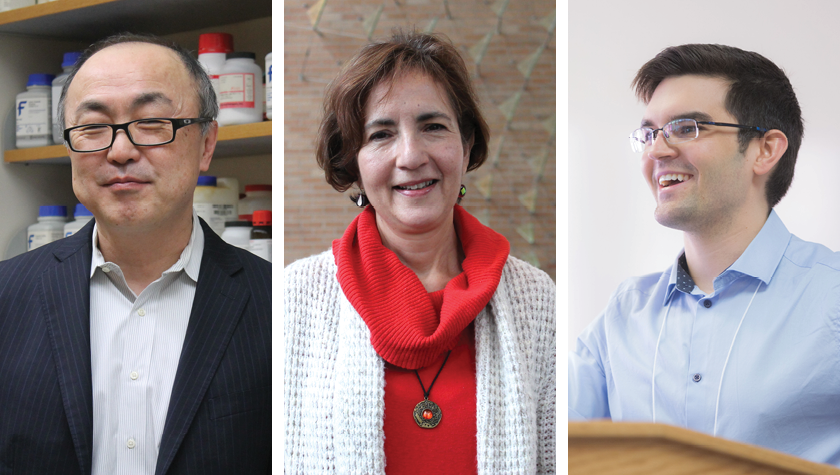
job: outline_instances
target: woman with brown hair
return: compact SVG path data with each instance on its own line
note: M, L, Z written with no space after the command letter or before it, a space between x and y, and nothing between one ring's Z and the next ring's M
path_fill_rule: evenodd
M555 285L545 273L509 255L508 240L480 223L456 203L465 195L464 174L481 166L487 156L489 134L463 61L451 42L433 35L396 33L390 40L365 46L328 87L316 154L328 182L340 192L357 185L356 204L364 209L328 251L293 263L285 269L285 473L554 473L555 464Z

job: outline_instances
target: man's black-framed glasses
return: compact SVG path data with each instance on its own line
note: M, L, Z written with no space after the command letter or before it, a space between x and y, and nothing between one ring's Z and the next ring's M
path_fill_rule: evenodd
M186 118L182 119L170 118L149 118L136 120L122 124L89 124L72 127L64 130L64 140L72 151L82 153L101 151L109 148L114 144L117 130L124 130L129 140L136 146L149 146L164 145L174 141L177 130L183 127L200 123L212 122L212 118Z
M733 127L757 131L763 135L768 129L761 127L736 124L707 121L698 121L693 119L685 118L674 120L657 129L647 127L643 127L635 130L629 137L631 147L634 152L644 152L645 148L653 143L656 139L658 132L661 130L667 143L672 144L677 144L687 142L696 139L699 135L700 128L699 125L707 125Z

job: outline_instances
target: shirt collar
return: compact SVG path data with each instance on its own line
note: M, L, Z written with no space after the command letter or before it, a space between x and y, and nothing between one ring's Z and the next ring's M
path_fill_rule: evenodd
M193 209L192 218L192 229L190 238L187 245L182 252L178 260L168 269L164 271L162 275L183 270L193 281L197 282L204 245L204 234L197 215ZM92 235L92 255L90 277L92 278L96 269L106 264L104 257L98 247L98 223L94 223Z
M742 254L733 264L713 280L715 291L724 287L736 279L744 275L750 276L761 280L765 285L769 283L785 252L792 236L773 209L762 228ZM675 290L690 294L692 290L684 291L689 285L693 290L694 282L681 266L681 261L684 262L684 249L672 266L668 287L665 294L664 305L668 304L669 299ZM690 282L685 281L685 277L689 278Z

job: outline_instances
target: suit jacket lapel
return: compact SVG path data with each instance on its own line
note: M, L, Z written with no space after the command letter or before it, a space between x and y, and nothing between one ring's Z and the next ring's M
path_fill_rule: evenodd
M155 473L162 475L168 470L182 441L190 426L220 362L249 297L248 291L234 281L232 275L240 270L242 266L235 254L202 220L205 242L195 296L169 405Z
M90 354L90 293L89 276L91 261L91 233L93 226L92 222L73 236L66 239L52 252L58 260L56 265L46 270L41 278L41 297L59 382L65 412L82 474L91 474L93 429L92 384Z

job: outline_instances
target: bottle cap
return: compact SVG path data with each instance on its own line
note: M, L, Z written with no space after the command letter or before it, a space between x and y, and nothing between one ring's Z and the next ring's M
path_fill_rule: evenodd
M246 221L247 220L239 220L235 221L226 221L225 224L225 228L232 227L252 227L252 224L250 220Z
M226 54L226 59L249 59L256 60L256 55L252 52L230 52Z
M216 176L199 176L197 182L197 186L210 186L215 187L217 184L217 180Z
M51 74L39 73L30 74L28 78L27 87L32 86L51 86L52 82L55 78L55 76Z
M81 203L77 203L74 210L74 217L79 218L77 217L84 216L93 216L91 212Z
M67 207L63 205L43 205L39 207L39 217L45 217L54 216L67 217Z
M273 186L271 185L259 184L254 184L250 185L245 185L244 189L246 193L250 191L272 191L271 187Z
M228 53L233 52L233 39L231 34L225 33L206 33L199 36L199 47L198 54L213 53Z
M82 52L73 51L75 52L68 52L64 53L63 57L62 68L65 68L76 65L75 64L81 56Z
M253 226L271 226L272 219L270 210L256 210L253 214Z

